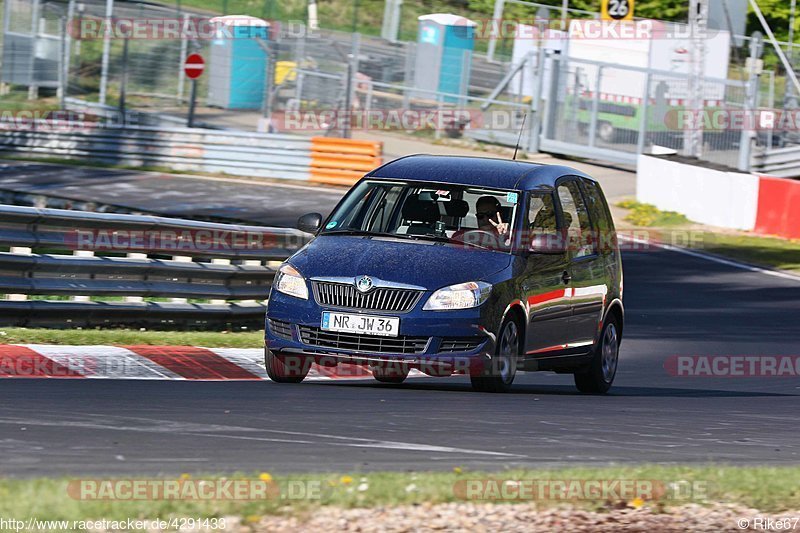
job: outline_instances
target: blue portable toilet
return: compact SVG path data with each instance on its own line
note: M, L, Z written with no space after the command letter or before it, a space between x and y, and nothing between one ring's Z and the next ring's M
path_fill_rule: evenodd
M216 25L215 39L211 42L210 51L208 91L208 105L228 109L261 109L264 98L268 55L257 40L269 41L269 23L263 19L241 15L232 15L212 18L210 22Z
M425 15L418 17L419 24L415 74L415 88L424 90L450 93L463 96L467 95L470 73L472 54L474 47L476 23L462 16L441 13ZM434 94L421 92L417 96L421 98L435 99ZM455 102L461 100L455 97L443 97L442 101Z

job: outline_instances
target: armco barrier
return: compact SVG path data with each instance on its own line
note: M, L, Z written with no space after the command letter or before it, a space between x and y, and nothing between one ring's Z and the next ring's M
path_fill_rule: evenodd
M373 141L318 137L312 137L311 142L311 149L310 180L314 182L338 185L352 185L366 173L382 163L382 143Z
M130 166L159 166L181 171L212 173L280 179L307 180L333 184L351 184L365 173L381 163L381 143L330 138L305 138L300 136L183 128L163 128L132 126L121 128L95 128L67 130L58 130L39 124L38 128L0 131L0 152L22 153L40 156L83 160Z
M800 239L800 182L787 179L768 176L761 176L758 200L758 209L755 226L755 231L764 234L781 236L791 238Z
M0 325L34 326L38 325L90 327L104 325L223 327L230 325L260 326L263 321L264 305L275 271L266 261L282 261L309 241L310 235L293 229L221 224L148 216L90 213L75 211L0 205L0 247L7 247L10 252L0 252L0 293L8 296L0 301Z

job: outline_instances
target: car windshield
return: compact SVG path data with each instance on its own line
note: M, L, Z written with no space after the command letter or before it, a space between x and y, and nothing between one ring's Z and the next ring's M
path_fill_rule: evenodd
M322 233L330 235L339 234L353 234L383 236L416 240L429 240L458 243L494 250L511 251L512 231L520 195L515 191L500 190L464 185L438 184L402 181L374 181L366 180L353 189L331 216Z

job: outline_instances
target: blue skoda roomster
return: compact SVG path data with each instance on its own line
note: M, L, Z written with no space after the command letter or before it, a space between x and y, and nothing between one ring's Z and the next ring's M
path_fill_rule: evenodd
M313 362L329 367L348 362L368 367L379 382L401 383L412 368L437 377L460 373L468 374L476 391L508 391L518 370L544 370L574 374L575 384L581 392L605 393L614 381L624 325L622 265L610 211L599 184L590 177L572 168L498 159L423 155L400 158L376 169L356 183L325 221L317 212L300 217L299 228L317 236L281 266L273 282L266 315L265 350L267 373L274 382L295 383L304 380Z

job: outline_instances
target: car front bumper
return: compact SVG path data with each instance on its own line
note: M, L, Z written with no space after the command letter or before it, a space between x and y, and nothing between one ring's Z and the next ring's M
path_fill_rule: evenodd
M448 367L457 372L473 371L487 363L495 352L495 336L490 325L485 325L484 312L479 308L451 311L426 311L416 308L410 312L397 314L382 312L334 309L321 306L311 299L302 300L284 295L273 291L266 314L265 337L265 347L274 353L283 356L312 357L320 364L331 365L342 363L351 363L363 365L400 364L425 371L427 367L436 368ZM393 353L389 351L369 351L338 348L330 345L305 343L298 327L320 328L322 311L337 311L378 316L395 316L400 318L399 337L427 338L424 349L410 353ZM478 344L472 349L463 351L443 350L442 343L455 339L469 339ZM291 339L272 331L270 320L290 325Z

